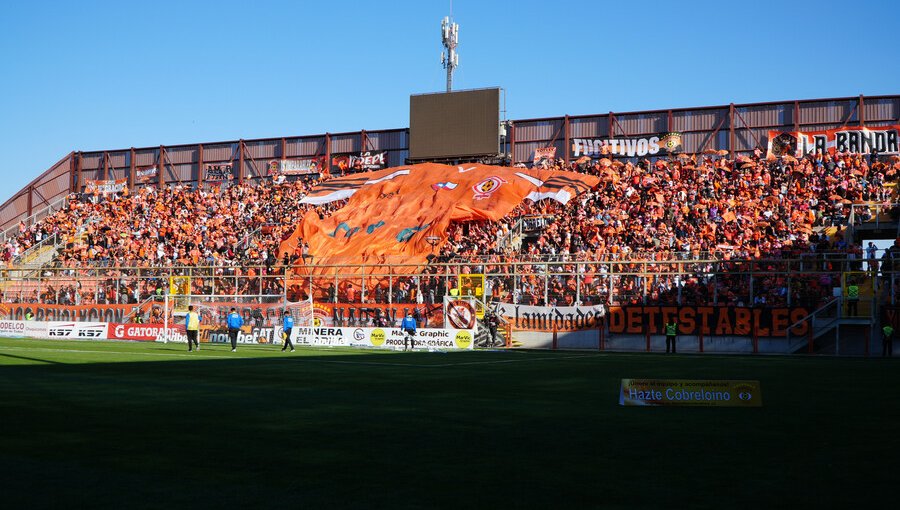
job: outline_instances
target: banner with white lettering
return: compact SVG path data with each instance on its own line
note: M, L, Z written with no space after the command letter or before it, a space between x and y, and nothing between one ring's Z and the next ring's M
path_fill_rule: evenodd
M762 407L762 398L759 380L673 380L651 379L622 379L620 387L619 406L691 406L714 407Z
M606 309L603 305L587 306L535 306L500 303L497 308L497 313L510 323L514 330L559 331L573 331L596 328L601 324L601 319L606 315Z
M318 328L301 327L293 329L291 337L294 344L299 345L322 346L348 346L387 349L403 349L406 333L399 328L347 327ZM414 337L416 350L474 350L474 334L472 330L446 328L429 328L427 329L418 329Z
M332 169L341 172L356 172L376 170L380 170L387 167L387 151L365 151L358 154L349 154L335 155L332 157L331 164Z
M233 179L233 163L210 163L204 165L204 181L211 182L219 182Z
M324 167L326 157L318 157L294 159L273 160L269 162L269 166L268 175L307 175L320 173Z
M84 192L90 194L103 194L103 195L120 192L124 191L127 186L127 179L119 179L115 180L86 180Z
M898 150L898 133L900 133L900 125L874 127L847 127L825 130L784 132L780 131L768 131L768 155L779 156L787 155L801 157L808 154L827 153L833 154L837 153L868 154L875 150L880 154L900 154Z
M593 158L616 157L640 157L660 155L664 155L668 152L675 152L682 144L682 135L676 131L658 135L643 137L588 138L572 138L570 149L570 156L575 159L585 156Z
M557 147L545 147L543 148L536 148L534 152L533 162L533 166L543 166L548 164L552 164L556 157Z
M150 166L148 167L137 167L135 170L134 180L138 183L147 183L158 180L158 171L156 166Z

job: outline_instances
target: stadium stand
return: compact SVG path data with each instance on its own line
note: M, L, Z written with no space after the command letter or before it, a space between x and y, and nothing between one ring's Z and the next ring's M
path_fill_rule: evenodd
M526 201L500 221L451 223L447 244L432 261L468 264L457 271L508 272L503 262L557 262L559 275L547 279L537 278L542 266L520 265L521 278L495 276L489 290L492 299L529 304L571 305L577 299L582 303L698 303L775 305L791 301L815 306L840 277L840 268L805 278L798 271L789 286L781 261L831 252L862 259L862 247L844 241L843 230L850 221L850 204L890 204L900 164L895 160L876 161L861 155L766 158L760 151L732 160L714 153L629 162L606 159L555 164L555 168L599 176L600 185L564 205L552 200ZM71 195L65 207L7 240L2 256L8 270L23 253L49 239L59 239L58 250L44 281L29 280L6 286L4 299L66 304L138 303L157 293L163 281L137 277L141 271L127 268L208 267L207 277L196 284L205 294L288 293L297 298L306 295L301 286L281 278L286 267L305 264L310 256L303 242L294 254L278 254L278 247L307 212L314 211L324 218L345 204L345 200L317 206L299 203L320 181L261 181L194 189L179 185L161 189L150 186L105 196L94 194ZM438 302L448 286L441 267L432 276L398 277L389 290L384 284L371 287L368 298L372 302ZM354 302L362 291L356 284L342 281L319 289L317 298ZM669 274L664 263L708 261L694 270L721 273L715 280ZM75 283L58 281L50 275L83 275L86 268L103 268L104 278L78 278ZM756 292L750 295L751 277L727 274L756 259ZM607 260L610 264L572 264Z

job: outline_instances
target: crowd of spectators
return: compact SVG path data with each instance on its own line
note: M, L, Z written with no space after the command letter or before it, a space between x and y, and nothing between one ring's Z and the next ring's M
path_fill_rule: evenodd
M495 272L484 290L492 298L532 304L675 302L683 301L749 305L801 302L826 292L834 283L834 276L790 279L777 271L778 261L834 250L862 260L861 247L845 242L839 230L827 236L824 229L848 225L852 203L890 203L900 164L889 160L877 162L863 155L812 155L800 159L764 157L758 152L732 159L714 154L682 155L666 159L626 162L606 159L557 164L557 168L593 174L600 178L599 186L564 205L552 200L526 201L501 221L455 223L449 228L447 244L432 261L471 263L467 266L428 267L422 277L398 277L391 285L381 281L365 290L349 280L319 287L320 299L380 302L436 302L452 285L451 272ZM180 185L162 189L146 187L107 196L72 196L62 209L29 227L21 223L18 235L7 241L1 258L8 265L29 248L55 235L62 243L55 263L76 275L76 269L100 264L109 268L93 288L79 292L78 283L45 287L29 298L61 303L134 303L162 290L165 278L148 278L119 268L134 266L164 268L179 266L208 268L196 273L195 293L263 294L284 292L284 268L298 262L303 252L279 259L278 246L312 207L299 202L318 181L245 182L199 190ZM741 260L771 260L756 265L756 277L733 270ZM513 270L503 262L551 260L555 265L522 263ZM288 292L297 297L304 295L304 286L288 281ZM664 261L690 262L675 275ZM324 217L344 202L315 207ZM863 209L856 221L866 221L872 215Z

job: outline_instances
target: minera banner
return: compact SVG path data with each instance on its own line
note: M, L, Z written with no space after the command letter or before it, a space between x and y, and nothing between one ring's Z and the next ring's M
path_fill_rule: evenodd
M900 132L900 125L876 127L847 127L835 129L814 131L794 131L790 132L774 131L768 131L768 154L778 157L787 155L799 157L809 154L822 153L840 153L869 154L875 150L880 154L898 154L898 132Z

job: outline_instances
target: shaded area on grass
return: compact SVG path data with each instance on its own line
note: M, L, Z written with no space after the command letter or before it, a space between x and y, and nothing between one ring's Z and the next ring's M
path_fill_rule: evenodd
M54 501L95 508L217 507L270 505L312 507L508 507L715 508L845 506L880 501L880 489L891 485L899 443L891 425L900 419L897 397L882 389L898 387L900 366L891 360L685 356L527 352L483 352L444 354L298 350L294 355L239 347L240 358L229 358L225 347L200 350L204 358L146 359L149 352L169 354L168 345L61 343L26 344L58 352L39 356L75 364L0 366L1 437L0 468L5 497L15 507L52 506ZM764 402L762 409L714 408L624 408L617 405L619 382L624 377L761 379ZM22 341L0 340L0 353L15 351Z

